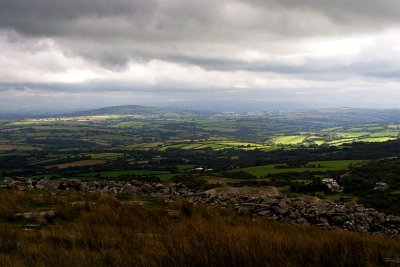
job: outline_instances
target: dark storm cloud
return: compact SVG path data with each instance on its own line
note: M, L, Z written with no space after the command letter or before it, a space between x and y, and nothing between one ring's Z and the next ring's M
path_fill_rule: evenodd
M221 58L216 58L219 54L228 58L224 53L235 53L242 48L265 49L272 53L283 53L288 52L282 47L281 40L298 40L307 36L334 35L373 31L398 23L400 15L400 2L389 0L372 1L372 0L337 1L317 0L216 1L206 0L201 1L173 0L158 1L152 0L119 0L113 1L94 0L0 0L0 28L13 30L23 35L57 38L67 51L100 61L107 66L123 65L131 59L142 59L146 60L154 58L192 62L208 61L207 67L212 68L212 60L215 58L217 66Z
M242 25L244 31L248 25L255 26L259 22L275 21L282 24L262 24L257 28L262 29L266 32L285 33L301 29L303 21L292 20L296 14L304 14L303 19L312 21L312 15L325 17L339 27L356 29L381 26L386 23L397 23L400 15L400 2L391 0L334 0L295 0L229 1L225 0L217 1L206 0L202 1L167 0L163 1L147 0L119 0L113 1L99 0L0 0L0 25L27 34L52 35L65 34L78 35L85 32L87 25L94 33L94 37L106 32L108 28L95 27L96 19L101 18L122 18L127 20L134 29L140 30L138 38L146 36L151 37L153 33L166 33L166 35L158 35L153 37L169 39L189 33L193 30L201 30L188 35L189 37L200 36L204 33L220 29L229 30L219 37L233 34ZM303 34L307 31L314 34L320 30L329 30L319 28L320 25L308 25L309 27L303 29ZM76 20L85 19L79 27L71 29ZM257 10L264 15L259 18L249 18L250 15L255 15ZM229 21L229 13L238 16ZM125 29L121 29L114 34L123 34ZM255 12L249 13L250 8ZM95 23L91 25L91 18ZM124 34L129 36L129 31Z
M68 30L66 26L72 21L84 17L125 16L135 16L139 22L142 16L146 16L149 11L154 5L154 1L127 1L121 0L117 1L95 0L87 0L83 1L77 0L70 0L66 1L58 0L2 0L0 3L0 25L16 30L22 33L33 35L53 35L62 34ZM78 27L75 31L80 32Z
M233 60L229 60L229 53L234 53L243 49L265 49L272 54L284 54L294 49L289 43L282 45L281 39L300 40L306 36L326 36L344 33L371 31L397 23L400 16L400 2L388 0L375 1L371 0L338 1L316 0L213 1L209 0L200 1L168 0L163 1L147 0L119 0L113 1L99 0L0 0L0 28L13 30L24 36L36 36L56 38L66 51L97 60L111 67L125 64L130 60L148 60L154 58L195 63L210 69L226 66L249 69L246 65L239 65Z

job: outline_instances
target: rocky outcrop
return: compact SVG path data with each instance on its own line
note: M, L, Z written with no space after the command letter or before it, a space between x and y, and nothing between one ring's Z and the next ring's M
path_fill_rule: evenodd
M260 192L256 190L243 190L236 188L215 189L203 192L195 191L187 188L181 183L144 183L140 181L98 181L84 182L74 179L46 180L34 181L30 180L5 178L4 185L8 189L29 190L79 190L95 192L116 193L125 193L141 195L147 195L163 197L167 201L172 201L178 199L185 199L194 203L202 203L209 206L236 209L238 213L254 216L300 224L312 224L327 228L337 227L348 230L400 236L400 216L388 215L358 204L327 202L315 197L300 197L290 198L281 196L274 190Z

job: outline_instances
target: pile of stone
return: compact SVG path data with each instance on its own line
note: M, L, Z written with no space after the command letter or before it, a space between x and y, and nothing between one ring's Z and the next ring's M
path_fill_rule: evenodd
M202 203L209 206L224 208L234 208L240 213L299 224L312 224L327 228L337 227L348 230L382 234L400 235L400 216L387 215L359 204L327 202L315 197L301 197L289 198L274 194L253 193L239 190L212 190L201 192L187 188L181 183L146 183L134 180L130 181L97 181L85 182L75 179L45 180L34 181L20 178L16 179L6 178L4 182L4 187L12 189L27 190L78 190L94 192L115 193L126 193L140 195L146 195L163 197L167 201L172 201L178 199L185 199L194 203Z
M360 204L328 202L314 197L299 197L291 198L280 196L271 197L271 196L238 195L236 196L220 194L207 196L207 192L202 192L202 198L195 200L208 205L223 207L232 207L242 214L248 214L254 216L260 216L275 220L286 221L299 224L313 224L325 228L332 228L337 227L348 230L393 235L400 235L400 216L388 215L371 208L367 208Z
M141 195L147 195L160 196L164 197L168 200L175 200L181 198L187 199L190 201L201 200L201 198L194 198L195 195L199 195L199 192L189 189L181 183L153 183L151 182L147 183L135 180L129 181L111 181L107 180L101 181L92 181L84 182L77 179L38 180L34 180L21 178L7 178L4 179L3 188L10 189L14 189L23 191L28 190L54 190L65 191L70 190L109 193L125 193Z

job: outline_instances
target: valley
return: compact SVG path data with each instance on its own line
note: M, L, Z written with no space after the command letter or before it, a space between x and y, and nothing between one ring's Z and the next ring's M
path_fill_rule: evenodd
M58 240L59 251L66 249L65 241L72 250L80 249L94 262L99 262L78 239L96 243L93 236L73 236L68 228L62 229L62 225L69 225L74 229L78 229L89 215L97 222L110 207L122 211L115 216L119 223L125 224L124 210L135 210L136 214L156 212L168 226L168 231L175 231L176 224L201 224L211 216L219 216L206 227L226 227L226 221L239 220L233 227L241 238L247 238L243 231L255 219L263 225L257 234L263 235L266 227L273 230L279 239L285 235L280 229L303 231L327 235L322 243L349 237L364 243L367 251L377 244L386 249L368 252L372 256L362 263L356 258L352 259L359 266L395 266L399 249L396 242L400 235L400 138L400 110L361 110L345 109L296 112L228 113L213 113L134 106L122 106L54 117L3 119L0 125L0 198L10 197L11 203L0 208L0 225L10 227L21 245L20 249L38 249L29 239L29 234L20 234L18 230L40 232ZM159 266L160 262L154 262L151 255L141 251L142 263ZM318 264L326 264L325 260L320 256L306 260ZM30 256L21 250L15 250L20 260ZM160 235L154 227L143 231L150 235ZM150 239L135 239L140 245L146 247ZM171 242L172 232L168 232L163 242ZM107 223L97 230L115 229ZM110 253L109 248L96 245L104 253ZM6 236L3 241L13 247L10 237ZM157 223L151 218L143 218L150 225ZM36 262L54 262L54 257ZM161 241L157 239L151 246L159 246ZM298 257L305 257L304 251L298 251ZM291 240L307 236L296 237L290 232Z

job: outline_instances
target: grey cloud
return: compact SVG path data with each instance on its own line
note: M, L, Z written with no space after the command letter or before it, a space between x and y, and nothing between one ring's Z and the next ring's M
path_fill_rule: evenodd
M87 0L83 1L77 0L70 0L66 1L58 0L0 0L0 25L28 34L38 35L57 34L63 29L63 24L70 22L82 17L125 16L132 16L139 17L145 15L155 5L155 1L136 0L138 1L120 0L116 1L98 0Z
M238 50L243 47L258 49L279 50L281 40L290 40L294 42L308 36L323 36L373 31L397 23L400 16L400 2L388 0L375 1L371 0L336 1L318 0L297 0L231 1L227 0L215 1L208 0L200 1L174 0L118 0L114 1L100 0L0 0L0 28L14 30L26 36L41 36L55 38L64 43L66 50L102 62L106 65L123 65L132 58L150 59L154 57L172 59L177 56L185 56L189 62L191 55L199 51L205 55L218 47L231 46Z
M215 29L223 29L227 31L224 35L233 33L241 26L245 30L251 31L253 26L259 29L266 29L266 32L286 33L293 29L293 35L301 23L291 20L293 14L304 14L303 18L312 21L312 17L306 15L320 15L326 17L335 24L342 25L347 28L358 24L357 29L364 27L373 27L378 22L397 23L400 15L400 3L392 0L349 0L295 0L231 1L227 0L215 1L208 0L200 1L168 0L164 1L148 0L118 0L114 1L96 0L1 0L0 5L0 25L28 34L61 34L75 31L78 35L81 30L85 31L85 23L90 23L90 19L107 18L124 18L130 23L132 27L142 31L141 34L164 33L175 37L180 32L188 33L195 31L191 36L198 35L207 35ZM227 21L225 16L233 5L242 10L237 10L235 21ZM82 22L82 28L69 29L73 22L82 18L89 19ZM249 13L245 11L246 7L253 8L253 15L261 14L259 18L248 18ZM311 32L318 31L318 25L309 25L307 30ZM95 25L90 25L94 32L100 32L107 29L94 29ZM274 20L280 24L257 24L264 22L271 22ZM151 31L146 33L146 29Z
M356 23L361 24L369 21L372 22L382 21L398 23L398 20L400 12L400 2L389 0L382 0L378 1L372 0L355 0L351 1L345 0L337 0L333 1L329 0L302 0L298 1L294 0L277 0L275 1L289 8L306 8L322 12L340 24L345 24L350 22L356 24Z
M105 76L124 71L130 62L146 64L154 59L202 68L206 72L215 70L231 74L227 79L231 79L237 71L245 71L251 73L273 73L285 78L322 82L346 80L356 76L366 81L374 78L397 82L400 75L400 52L392 49L393 44L384 45L385 39L350 56L346 55L321 56L314 51L307 50L307 45L315 40L333 41L337 39L365 35L375 36L390 28L400 28L400 1L389 0L201 0L0 0L0 44L7 42L18 51L29 51L34 54L49 48L41 41L47 38L56 42L55 50L60 51L69 58L82 59L82 69L90 68ZM32 90L54 93L59 92L75 94L84 93L114 94L130 92L133 100L134 94L188 99L192 98L203 99L205 94L223 99L224 94L231 94L234 99L244 99L244 91L233 92L228 88L210 89L191 86L184 82L182 87L161 79L165 84L150 84L109 82L103 75L100 80L74 84L50 83L26 83L22 80L13 84L0 84L0 93L12 90L20 92ZM24 62L15 66L27 65L33 74L38 69L45 73L62 73L69 63L63 58L53 61L40 58L31 59L26 56L21 58ZM249 93L267 99L286 99L293 95L289 89L276 87L272 82ZM247 60L244 55L247 50L259 52L263 55L257 60ZM320 88L310 83L310 92L322 98L327 96ZM293 63L284 59L288 55L300 55L302 61ZM6 80L7 71L3 70L0 76ZM336 93L336 99L342 97L341 93ZM349 93L349 98L358 99ZM17 75L16 80L24 78ZM310 93L303 97L310 98Z

